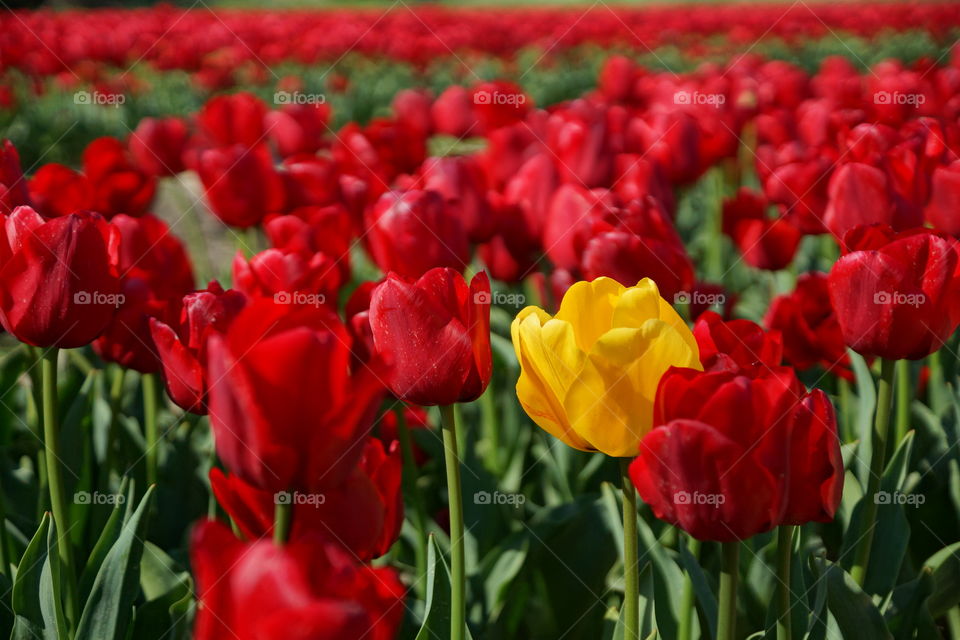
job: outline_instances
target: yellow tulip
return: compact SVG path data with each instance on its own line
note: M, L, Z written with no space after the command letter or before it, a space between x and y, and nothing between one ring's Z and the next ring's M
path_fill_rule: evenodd
M610 278L602 277L590 282L578 282L567 291L554 318L536 306L525 307L514 320L511 329L513 344L522 369L516 391L522 407L536 424L571 447L587 451L599 451L611 456L624 457L637 455L640 440L652 427L654 397L661 377L672 366L701 369L698 348L693 334L676 312L659 294L656 284L647 277L629 289Z

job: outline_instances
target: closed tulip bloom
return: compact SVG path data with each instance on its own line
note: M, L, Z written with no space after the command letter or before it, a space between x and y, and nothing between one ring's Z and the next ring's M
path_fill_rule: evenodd
M319 532L326 534L364 562L384 555L398 538L403 519L401 480L402 461L398 442L394 441L387 448L378 438L369 438L364 446L362 459L343 483L317 494L308 494L291 501L293 512L290 540L309 538ZM225 474L217 468L210 472L211 487L218 501L248 539L270 537L273 533L276 494L255 488L236 476Z
M88 179L82 174L64 165L52 163L41 166L29 181L30 196L37 211L46 218L64 216L77 211L90 209L93 205L93 189Z
M448 156L427 159L421 167L423 189L439 192L443 196L452 210L457 211L471 241L476 242L485 242L495 233L494 225L495 219L487 199L486 179L482 170L475 160L467 156Z
M757 324L745 319L725 321L714 311L705 311L698 319L693 330L699 349L701 363L707 371L725 370L730 371L745 371L753 375L781 365L783 354L783 345L779 331L766 332Z
M267 491L313 491L340 484L358 462L383 392L377 377L383 375L375 361L351 371L351 343L349 334L333 312L323 307L277 304L271 297L252 300L231 324L225 335L211 334L207 346L208 409L219 455L226 467L249 484Z
M124 214L136 217L145 214L153 199L156 188L155 177L146 173L137 166L130 155L119 140L109 137L102 137L91 142L83 152L83 171L92 188L92 201L91 208L109 218L119 214Z
M202 135L209 139L213 145L227 146L236 144L251 147L262 142L265 136L264 122L267 111L266 105L257 97L247 92L241 92L235 94L218 96L209 100L197 114L196 118L198 127Z
M389 364L388 384L394 395L406 402L421 405L447 405L475 400L483 393L489 383L492 371L492 359L489 334L490 292L489 279L485 273L477 274L468 286L461 273L449 268L435 268L413 282L392 273L371 293L369 320L375 349Z
M730 237L741 253L745 262L756 268L774 271L790 266L801 240L801 232L787 219L782 217L772 218L767 216L767 201L762 195L742 187L735 197L724 202L723 209L723 232Z
M197 584L198 609L192 636L198 640L257 640L282 637L288 640L352 640L363 637L373 640L390 640L395 637L403 617L405 589L393 569L372 567L356 563L354 557L319 534L310 540L295 540L281 547L268 540L245 542L237 539L226 525L208 520L197 526L192 535L190 551Z
M20 206L4 218L0 241L0 321L5 329L21 341L39 347L75 348L89 344L107 327L115 313L120 289L118 269L119 232L96 213L81 212L46 221L30 207Z
M224 333L232 320L246 304L246 297L238 291L230 290L224 291L217 281L212 281L205 290L193 292L184 297L178 324L172 326L156 318L149 318L151 334L161 363L166 389L173 402L185 410L200 415L207 414L206 399L207 385L204 366L205 358L205 346L210 332Z
M577 282L567 291L555 317L536 307L527 307L518 314L511 327L513 342L521 368L516 392L523 408L536 424L568 445L586 451L601 451L609 456L635 456L640 439L653 427L653 401L661 376L672 366L700 368L698 348L693 335L676 312L659 294L656 284L650 279L641 280L636 286L627 288L609 278L599 278L591 282Z
M864 163L852 162L839 167L829 181L829 202L824 217L824 222L830 231L839 238L858 225L873 224L886 224L897 230L902 230L921 225L923 221L920 211L907 205L903 200L894 194L890 181L883 170Z
M657 517L679 527L699 540L725 542L746 539L780 525L832 520L841 497L843 468L833 409L824 393L818 389L808 394L791 369L782 367L752 376L730 371L703 373L687 369L674 369L664 376L657 395L654 420L657 425L640 443L639 454L630 467L631 477L642 499L649 504Z
M413 190L404 192L392 191L384 194L368 214L367 221L369 231L367 238L371 255L383 272L392 271L404 277L417 278L434 267L447 267L462 270L469 260L469 245L466 231L460 220L446 204L442 196L438 192Z
M16 207L30 204L30 199L27 187L22 171L17 150L9 140L3 140L0 150L0 214L6 215L12 212Z
M277 110L267 113L264 121L269 135L279 155L285 158L299 153L313 154L323 146L325 134L329 131L328 124L332 109L325 102L316 104L287 104Z
M142 119L130 138L128 144L131 153L137 165L147 173L157 176L172 176L185 170L183 155L188 143L189 131L185 122L181 118L171 117L158 119L150 118Z
M945 166L936 168L932 175L932 183L930 200L925 209L925 218L935 229L954 236L960 235L960 215L956 215L960 209L960 161Z
M260 223L267 214L283 210L285 196L283 179L273 166L268 149L263 144L250 148L239 145L205 150L199 157L198 174L204 186L207 203L214 214L226 224L237 227L246 228Z
M901 233L885 244L853 251L842 257L834 264L829 275L830 296L847 346L864 355L892 359L920 359L938 350L955 330L960 322L960 279L956 241L943 238L923 229ZM883 242L875 236L874 244Z

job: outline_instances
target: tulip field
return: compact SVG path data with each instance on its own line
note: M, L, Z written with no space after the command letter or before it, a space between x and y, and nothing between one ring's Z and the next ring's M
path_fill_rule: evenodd
M960 4L946 2L633 6L457 7L399 2L355 8L282 10L209 7L201 1L190 8L0 10L0 639L41 640L960 640Z

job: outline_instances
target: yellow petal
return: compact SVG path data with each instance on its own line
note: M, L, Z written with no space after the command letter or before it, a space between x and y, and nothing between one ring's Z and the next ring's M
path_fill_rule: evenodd
M662 300L657 287L653 280L644 277L636 286L625 290L618 299L612 315L611 324L612 328L622 327L639 328L649 319L655 319L660 317L660 304Z
M590 350L595 342L611 327L615 307L625 288L615 280L605 277L601 277L589 282L581 281L571 286L564 295L556 319L568 322L572 325L577 343L582 351L586 352Z

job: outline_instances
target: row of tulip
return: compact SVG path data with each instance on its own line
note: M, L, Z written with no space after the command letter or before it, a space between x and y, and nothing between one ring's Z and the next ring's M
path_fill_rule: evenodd
M7 358L20 366L10 388L27 387L14 443L29 443L25 473L36 486L41 515L11 539L0 530L0 571L12 583L12 637L161 637L191 613L192 585L147 532L180 474L208 474L211 501L188 543L197 598L193 638L392 638L412 623L411 636L465 639L472 629L492 637L598 637L591 600L559 631L507 604L510 583L535 557L499 541L482 550L463 499L480 480L467 442L480 446L484 473L516 488L530 467L531 441L503 390L550 436L536 462L553 459L558 441L589 454L554 468L560 490L543 491L543 506L576 507L600 521L570 486L614 500L601 469L605 456L620 459L622 546L615 585L612 637L744 638L743 628L779 637L924 637L943 623L958 633L958 521L923 520L911 530L905 510L911 482L957 483L957 433L944 416L956 407L946 362L960 318L960 255L958 251L960 62L877 65L863 75L844 59L828 59L815 75L787 63L747 57L682 75L652 72L616 55L605 63L594 92L569 102L538 109L518 85L502 81L396 94L392 115L331 130L326 104L268 106L247 92L214 97L191 118L142 119L127 140L98 138L74 167L48 162L25 176L12 143L0 154L0 323L21 344ZM227 290L217 280L198 291L190 257L173 230L194 205L154 216L158 183L179 187L196 174L204 204L239 240ZM737 601L746 548L759 557L776 531L768 593ZM551 553L538 564L558 564L587 586L575 568L593 549L570 547L561 556L524 523L513 523ZM428 143L438 135L485 139L481 151L428 158ZM551 574L539 565L517 599L564 618L561 605L539 598ZM777 295L751 320L730 318L766 279ZM210 436L210 460L184 466L176 443ZM474 492L474 505L524 503L523 492ZM914 453L910 410L929 419L922 432L930 452ZM159 381L182 414L164 430ZM936 548L908 546L920 523L941 543ZM816 265L784 290L761 272L788 274ZM914 390L910 361L927 359L924 391ZM428 510L427 490L446 486L445 511ZM444 461L444 483L429 477L430 457ZM84 453L80 466L69 465L68 435ZM956 517L960 504L947 488L944 512ZM638 517L636 494L661 523ZM125 393L131 379L144 393L138 406ZM868 360L879 372L875 397ZM672 543L653 543L652 526ZM97 510L98 491L114 500ZM525 295L540 303L520 310Z

